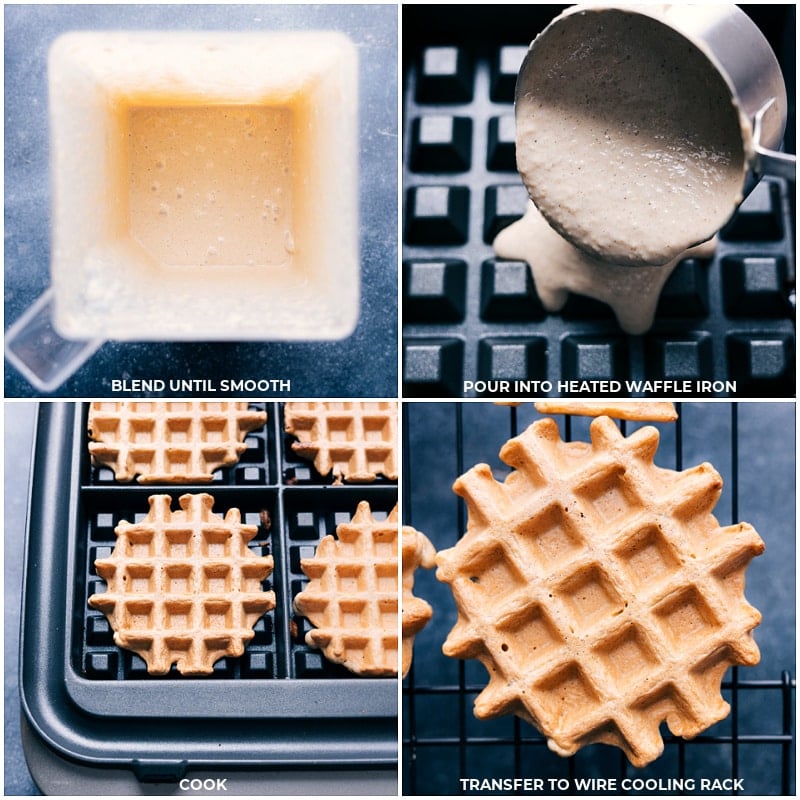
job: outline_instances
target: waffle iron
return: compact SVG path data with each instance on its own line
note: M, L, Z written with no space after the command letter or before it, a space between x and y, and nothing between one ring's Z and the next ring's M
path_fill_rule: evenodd
M31 771L41 788L49 793L81 793L82 787L102 786L102 793L154 793L217 788L220 793L319 793L323 791L396 794L397 681L393 679L358 679L303 643L308 622L292 613L292 599L306 581L298 561L313 553L319 540L353 515L359 500L368 500L376 517L388 513L397 501L396 483L380 478L368 486L333 485L292 454L279 404L252 404L268 412L266 427L247 436L248 448L237 466L219 471L211 485L174 487L115 483L110 469L92 467L88 454L85 404L59 403L39 406L33 461L22 614L20 684L23 712L23 740ZM164 677L149 676L140 657L115 647L105 618L86 606L89 594L105 590L92 563L114 547L114 527L123 517L132 521L146 515L148 495L166 492L173 496L206 490L214 496L216 514L237 506L245 523L261 525L251 547L259 554L272 553L276 565L267 587L276 590L277 606L257 623L255 638L240 659L220 659L209 678L182 677L174 670Z
M538 5L467 7L455 15L448 6L411 5L403 7L403 397L494 397L559 395L558 381L651 381L660 379L698 381L696 396L793 397L795 390L795 258L794 185L781 178L763 178L720 234L717 251L711 260L687 259L680 263L664 287L652 329L642 337L623 334L608 305L572 293L559 314L545 312L526 263L495 258L491 243L498 232L523 215L529 196L516 170L513 98L518 70L532 39L566 6ZM787 153L795 148L794 69L794 6L745 6L778 55L791 99L785 141ZM524 388L533 380L546 388Z

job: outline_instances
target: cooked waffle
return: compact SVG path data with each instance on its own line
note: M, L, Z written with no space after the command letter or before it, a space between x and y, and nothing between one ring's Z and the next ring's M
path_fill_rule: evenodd
M397 404L393 402L287 402L284 407L285 430L298 438L291 449L301 457L313 462L316 470L322 477L332 473L336 483L343 481L355 483L373 482L380 473L390 480L397 480L396 430L397 426Z
M414 575L418 567L430 569L435 565L435 549L426 536L410 526L402 526L402 582L403 586L402 605L402 676L405 677L411 666L414 638L428 622L432 615L432 608L427 602L413 595Z
M744 599L744 574L749 561L765 548L755 529L745 523L722 528L711 513L721 493L722 479L708 463L678 473L653 464L659 437L654 427L643 427L625 439L611 419L602 416L590 423L591 442L561 442L555 420L542 419L503 446L500 457L515 470L499 484L487 465L478 465L457 480L453 489L466 500L469 516L466 536L454 547L437 554L438 577L452 586L459 617L444 646L446 655L478 658L488 669L491 681L475 700L475 715L482 719L513 712L540 728L554 752L565 756L594 741L620 746L634 766L643 766L658 757L664 748L658 727L665 719L672 733L689 739L729 714L729 707L719 694L723 674L731 664L757 664L760 654L751 634L762 618Z
M262 590L262 582L273 572L272 556L256 557L246 545L257 533L257 526L242 524L239 509L231 508L223 518L211 512L215 499L206 493L180 497L181 510L172 511L169 495L154 495L149 498L150 512L140 523L121 522L116 529L117 542L110 558L95 560L97 574L108 583L108 591L90 596L88 604L106 615L114 631L114 641L119 647L134 651L145 660L150 674L166 674L174 663L182 675L212 673L214 663L224 656L241 656L247 643L254 635L252 627L261 615L275 607L275 592Z
M248 402L225 402L99 401L90 403L88 429L91 440L89 447L93 463L110 467L119 482L131 482L136 476L139 483L196 483L211 482L214 470L237 463L246 446L243 442L247 433L263 426L266 421L266 413L248 409Z
M673 402L641 401L624 402L547 400L534 403L536 410L544 414L560 414L590 416L604 416L633 421L670 422L675 421L678 416Z
M398 520L396 506L384 521L374 520L368 502L361 501L351 522L337 526L335 538L329 535L322 539L313 558L301 560L301 566L310 581L307 587L294 598L294 609L316 626L306 634L306 644L321 649L328 660L341 664L354 673L366 676L396 675L398 670Z

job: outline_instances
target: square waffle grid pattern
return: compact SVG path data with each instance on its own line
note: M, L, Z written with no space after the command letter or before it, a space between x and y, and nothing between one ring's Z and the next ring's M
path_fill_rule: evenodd
M793 770L795 681L788 670L768 680L746 678L750 671L735 667L728 672L721 688L732 709L728 719L688 742L665 731L666 753L645 770L635 770L620 751L596 745L564 759L549 751L544 737L534 728L514 716L490 720L475 720L472 709L475 698L486 686L486 670L475 661L448 659L439 652L416 653L411 671L403 686L403 794L450 794L461 789L459 778L550 776L574 781L588 777L695 779L699 776L711 777L709 763L724 764L718 776L735 778L754 772L739 767L755 758L772 764L767 776L761 769L765 794L792 794ZM458 532L466 530L466 515L463 502L451 503L452 512L430 510L435 490L423 487L413 473L426 474L445 452L460 476L475 462L485 459L485 439L469 433L475 429L475 416L466 417L461 404L455 404L450 425L433 422L438 439L431 445L422 407L404 407L404 523L420 526L440 550L453 545ZM731 492L731 519L738 520L738 415L735 403L721 411L730 416L730 440L722 464ZM680 419L662 429L659 463L682 470L685 433ZM435 604L434 622L442 627L431 647L437 651L456 618L442 620L443 603ZM529 422L522 420L523 409L507 409L509 439L522 431ZM591 420L564 419L563 440L586 439L585 432L573 436L573 426L588 426ZM541 618L535 618L526 630L540 636L536 645L541 649L546 626ZM434 603L432 591L441 593L443 585L429 577L428 586L417 593ZM663 603L658 611L661 627L668 629L671 604ZM753 734L745 728L747 710L762 719ZM571 597L586 596L603 585L599 578ZM640 560L657 556L654 547L638 548ZM502 609L502 600L495 591L490 602L499 615ZM618 642L621 648L636 647L637 642L623 635ZM413 515L417 506L431 523L429 529ZM517 630L507 640L511 648L523 638ZM638 424L621 422L622 433L629 431ZM575 793L603 794L599 790L588 791ZM646 584L644 566L639 577ZM644 792L616 791L611 794Z
M451 22L447 36L438 35L425 7L404 7L404 29L411 31L404 55L403 185L404 189L403 260L403 393L405 397L475 397L475 391L463 392L463 380L549 380L556 396L558 380L692 380L737 381L737 396L793 396L795 379L794 288L794 217L790 203L790 186L780 179L764 179L721 234L716 255L709 261L686 259L676 269L663 290L653 328L642 337L623 334L607 305L572 293L560 314L550 314L543 309L526 263L495 259L491 245L496 233L524 214L528 195L515 169L514 86L528 44L562 7L525 7L526 20L510 32L478 17L482 10L464 9ZM484 25L483 44L467 38ZM490 387L482 396L497 395Z
M591 454L583 443L563 444L555 419L546 419L505 445L500 458L517 469L499 485L484 467L472 468L453 487L468 502L470 532L458 548L439 552L439 576L451 584L459 609L459 621L446 641L444 653L467 658L482 646L481 658L493 679L476 701L476 715L488 718L515 707L523 717L539 720L552 748L567 755L599 733L625 750L634 765L642 766L659 756L662 744L652 713L668 707L671 730L690 736L728 715L718 695L719 680L731 662L756 663L758 652L748 633L761 617L743 601L737 575L764 544L748 526L712 534L716 526L705 512L723 483L711 467L677 474L656 468L651 460L658 443L658 432L649 425L624 438L613 421L604 417L593 422ZM501 515L502 530L486 523Z
M322 650L352 666L353 670L365 675L387 675L398 670L398 640L396 632L399 606L398 573L398 543L399 533L396 513L377 523L369 508L362 503L353 519L338 526L335 539L325 539L318 548L313 558L306 562L306 571L311 583L297 601L297 607L314 625L313 637L318 641Z
M246 448L237 465L216 471L211 484L173 486L158 484L147 486L117 483L110 468L91 466L86 442L82 442L79 526L86 531L85 546L77 552L76 613L72 633L72 661L77 673L94 680L123 680L149 677L145 663L138 655L114 646L113 632L105 616L87 606L88 596L106 591L106 584L97 575L93 562L110 556L116 541L114 530L120 521L141 522L148 512L148 496L164 492L173 496L173 509L178 507L177 497L185 493L207 492L215 496L214 513L222 515L232 506L240 510L243 524L258 526L258 533L248 545L254 555L273 555L276 568L261 588L275 591L277 606L254 624L255 635L240 658L224 658L216 662L211 678L237 679L242 678L352 678L347 669L327 661L319 651L304 644L309 621L294 614L292 600L308 581L299 564L302 558L312 557L321 538L352 518L360 500L367 500L376 516L385 518L396 503L396 482L380 481L368 486L330 486L331 479L319 476L309 462L299 463L289 447L293 438L283 434L283 408L278 403L251 403L252 408L267 411L267 425L246 435ZM173 668L162 680L185 679Z
M231 510L224 516L212 513L213 499L208 493L181 496L179 511L172 508L173 497L163 495L150 497L150 512L143 522L121 525L112 557L95 563L95 571L108 583L107 591L90 597L90 605L112 616L117 637L147 660L150 672L163 675L175 661L183 673L208 673L223 654L242 655L246 643L255 635L251 627L274 605L274 595L263 592L262 584L273 570L271 558L254 556L246 544L258 531L257 526L240 526L237 511Z
M97 462L112 466L120 482L140 475L140 483L156 483L172 479L201 482L216 469L226 464L235 463L245 446L241 441L250 429L260 427L258 416L249 410L246 403L133 401L129 403L97 401L92 404L91 420L95 440L90 445L90 451Z
M314 464L320 474L332 474L335 479L355 483L372 482L379 474L394 480L397 474L396 453L396 403L390 402L290 402L284 409L285 418L296 439L293 443L292 450Z

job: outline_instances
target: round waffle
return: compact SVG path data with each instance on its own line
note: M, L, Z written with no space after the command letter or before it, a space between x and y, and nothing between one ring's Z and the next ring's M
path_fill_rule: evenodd
M621 747L633 765L644 766L664 751L658 725L665 720L673 734L690 739L730 713L719 691L723 674L731 664L757 664L760 654L751 634L762 616L744 600L744 574L750 559L764 551L764 543L746 522L722 528L711 513L723 489L720 476L708 463L679 472L653 465L659 437L654 427L643 427L625 439L610 418L598 417L590 426L591 442L562 442L554 419L540 420L502 447L500 458L515 470L499 484L486 464L476 466L456 481L454 491L465 499L469 516L467 532L455 547L437 553L437 578L451 585L459 617L444 646L445 655L479 659L488 669L491 681L475 700L475 715L483 719L513 712L541 729L551 750L566 757L588 743L603 742Z
M417 568L421 567L429 569L435 566L435 549L426 536L410 526L402 526L402 583L403 587L402 604L402 676L405 677L411 666L414 639L431 618L433 612L431 606L423 600L413 595L414 575Z
M397 480L397 404L393 402L287 402L284 407L285 430L298 438L291 449L301 457L313 462L318 474L325 476L332 473L336 482L364 483L374 481L380 473L390 480Z
M262 583L273 571L272 556L256 557L246 545L257 533L257 526L242 524L239 509L231 508L223 518L212 512L214 498L205 493L180 497L180 510L172 511L170 495L151 495L149 513L140 523L121 522L116 529L117 542L110 558L95 560L96 573L108 583L108 591L90 596L88 605L105 613L114 631L114 641L119 647L134 651L145 660L150 674L165 674L174 663L183 675L212 673L214 663L224 656L240 656L254 634L252 627L263 614L275 607L275 592L262 590Z
M262 427L266 421L266 413L248 409L248 402L229 402L97 401L90 404L88 423L90 441L89 448L93 463L110 467L119 482L131 482L136 476L139 483L203 483L212 481L214 470L237 463L246 446L243 442L247 433Z
M306 644L321 649L328 660L345 665L353 673L366 676L383 676L396 675L398 671L398 536L397 507L393 509L384 522L374 519L369 504L361 501L351 521L336 527L336 538L329 535L322 539L313 558L301 560L301 568L310 579L308 586L294 598L295 611L307 618L315 627L306 634Z

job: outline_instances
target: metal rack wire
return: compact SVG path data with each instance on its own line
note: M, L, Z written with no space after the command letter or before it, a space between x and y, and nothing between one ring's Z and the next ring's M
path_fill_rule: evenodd
M516 784L526 794L697 794L701 788L700 778L727 780L713 793L791 795L794 791L794 710L795 680L787 664L775 665L774 678L748 678L749 670L731 669L721 687L731 707L730 717L689 742L664 732L665 755L643 770L632 768L621 752L601 745L592 746L565 760L552 754L538 731L516 717L488 723L472 719L471 703L485 685L484 672L472 662L458 661L452 666L444 655L429 653L438 643L418 641L417 648L428 647L428 653L415 651L416 671L413 666L403 686L403 794L511 793L516 786L508 780L538 777L545 779L539 792L535 784ZM419 526L414 513L427 522L424 507L439 487L423 487L415 474L431 475L433 453L445 454L454 469L449 482L470 467L474 439L498 437L499 431L477 431L472 406L470 424L464 423L465 404L429 405L427 413L404 404L404 522ZM724 425L730 432L728 441L707 443L707 449L728 451L720 456L731 510L718 508L717 515L739 521L740 449L739 410L737 404L704 404L703 413L725 415ZM673 427L662 430L662 442L674 469L683 470L687 434L678 403L679 418ZM459 537L467 527L464 502L454 499L452 505L443 500L435 513L437 520L449 516L448 530ZM522 408L509 408L507 435L515 436L526 426L521 421ZM426 588L436 583L432 576L418 572L416 593L424 597ZM578 785L578 779L596 778L615 779L612 791L604 791L600 783ZM436 521L425 531L439 549L456 541L442 542ZM562 421L564 439L573 439L574 423L566 416ZM469 777L505 779L506 783L469 783ZM434 432L438 439L433 447L424 438ZM493 457L492 444L486 443L486 459ZM755 712L760 717L757 725L750 724ZM550 776L568 783L548 783ZM623 432L633 424L620 422ZM447 622L437 635L446 635ZM755 781L753 765L759 764Z

